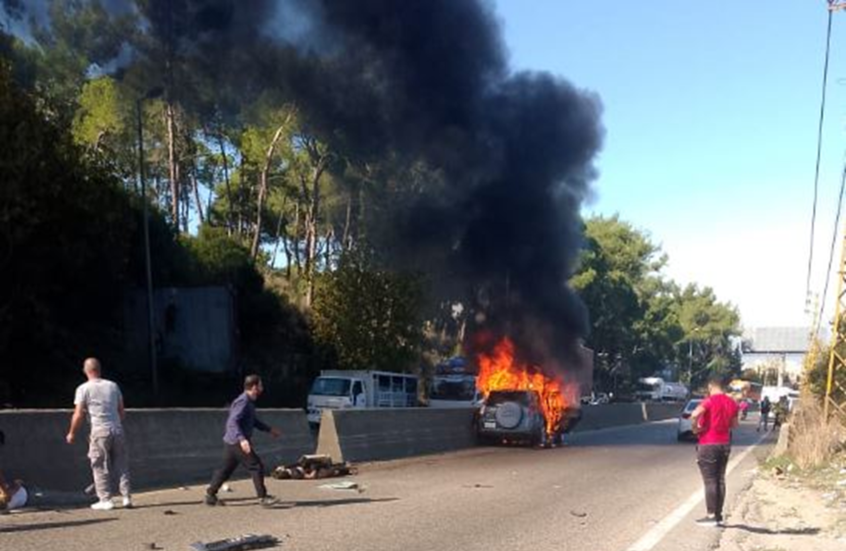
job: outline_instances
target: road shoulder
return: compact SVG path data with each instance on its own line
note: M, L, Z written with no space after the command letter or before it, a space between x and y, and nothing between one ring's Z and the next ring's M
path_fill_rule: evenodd
M748 491L744 492L734 508L734 514L720 541L719 551L749 551L763 549L801 551L840 551L846 548L846 469L840 464L812 473L800 473L789 467L789 463L768 462L762 465Z

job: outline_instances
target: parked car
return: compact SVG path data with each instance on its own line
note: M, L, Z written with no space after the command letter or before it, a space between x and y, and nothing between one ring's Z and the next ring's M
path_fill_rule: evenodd
M479 413L477 433L481 442L500 441L518 442L544 447L559 444L563 434L573 429L581 417L581 410L577 408L566 409L561 425L554 435L547 434L545 419L540 404L540 397L536 391L493 391L486 399Z
M692 399L687 402L681 413L679 418L677 439L680 441L689 440L694 438L691 416L693 412L702 401L701 399Z
M581 397L581 403L584 405L602 405L610 403L610 398L608 394L604 392L592 392L591 394L587 395Z

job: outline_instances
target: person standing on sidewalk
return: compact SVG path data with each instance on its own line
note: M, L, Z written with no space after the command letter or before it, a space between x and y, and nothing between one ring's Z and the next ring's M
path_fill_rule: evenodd
M68 444L74 444L76 434L82 426L87 415L90 426L89 448L88 455L91 463L96 493L100 501L90 505L92 509L105 511L113 509L112 492L114 479L119 479L119 488L125 508L132 508L128 452L123 427L125 415L124 401L120 389L116 383L102 378L100 361L94 357L85 360L83 370L88 380L76 389L74 402L75 408L66 440Z
M244 392L232 402L225 427L223 461L222 467L214 473L210 484L206 492L205 503L211 506L223 504L216 496L221 487L231 476L240 463L250 472L257 496L263 506L269 506L276 503L276 499L268 494L264 482L264 466L252 445L251 440L254 429L270 433L275 439L280 436L279 430L265 424L256 417L255 402L263 392L263 386L260 377L256 375L248 375L244 382Z
M726 472L731 449L731 430L738 425L738 404L724 393L723 380L714 377L708 384L709 396L692 412L691 419L694 432L699 435L699 443L697 447L697 462L704 482L707 516L698 520L698 524L706 526L723 526L723 509L726 492Z

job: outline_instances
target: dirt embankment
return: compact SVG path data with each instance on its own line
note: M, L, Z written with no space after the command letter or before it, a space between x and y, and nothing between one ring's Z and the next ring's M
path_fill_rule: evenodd
M786 459L772 460L764 464L748 491L744 492L733 512L721 539L719 551L843 551L846 547L846 454L838 458L825 468L803 473Z

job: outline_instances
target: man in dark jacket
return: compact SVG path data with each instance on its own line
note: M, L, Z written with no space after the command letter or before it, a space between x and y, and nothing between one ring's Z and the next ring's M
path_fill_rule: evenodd
M264 482L264 465L251 444L251 440L254 429L270 433L275 439L281 435L278 429L268 426L257 418L254 403L263 392L262 380L256 375L250 375L245 378L244 392L232 402L226 423L224 438L224 455L223 466L215 472L205 497L205 503L212 506L222 504L217 497L218 490L231 476L239 464L243 465L251 474L256 493L262 505L268 506L276 503L276 499L268 494Z
M760 431L763 425L764 431L768 431L768 419L771 408L771 403L768 397L764 397L760 404L760 413L759 422L756 431Z

